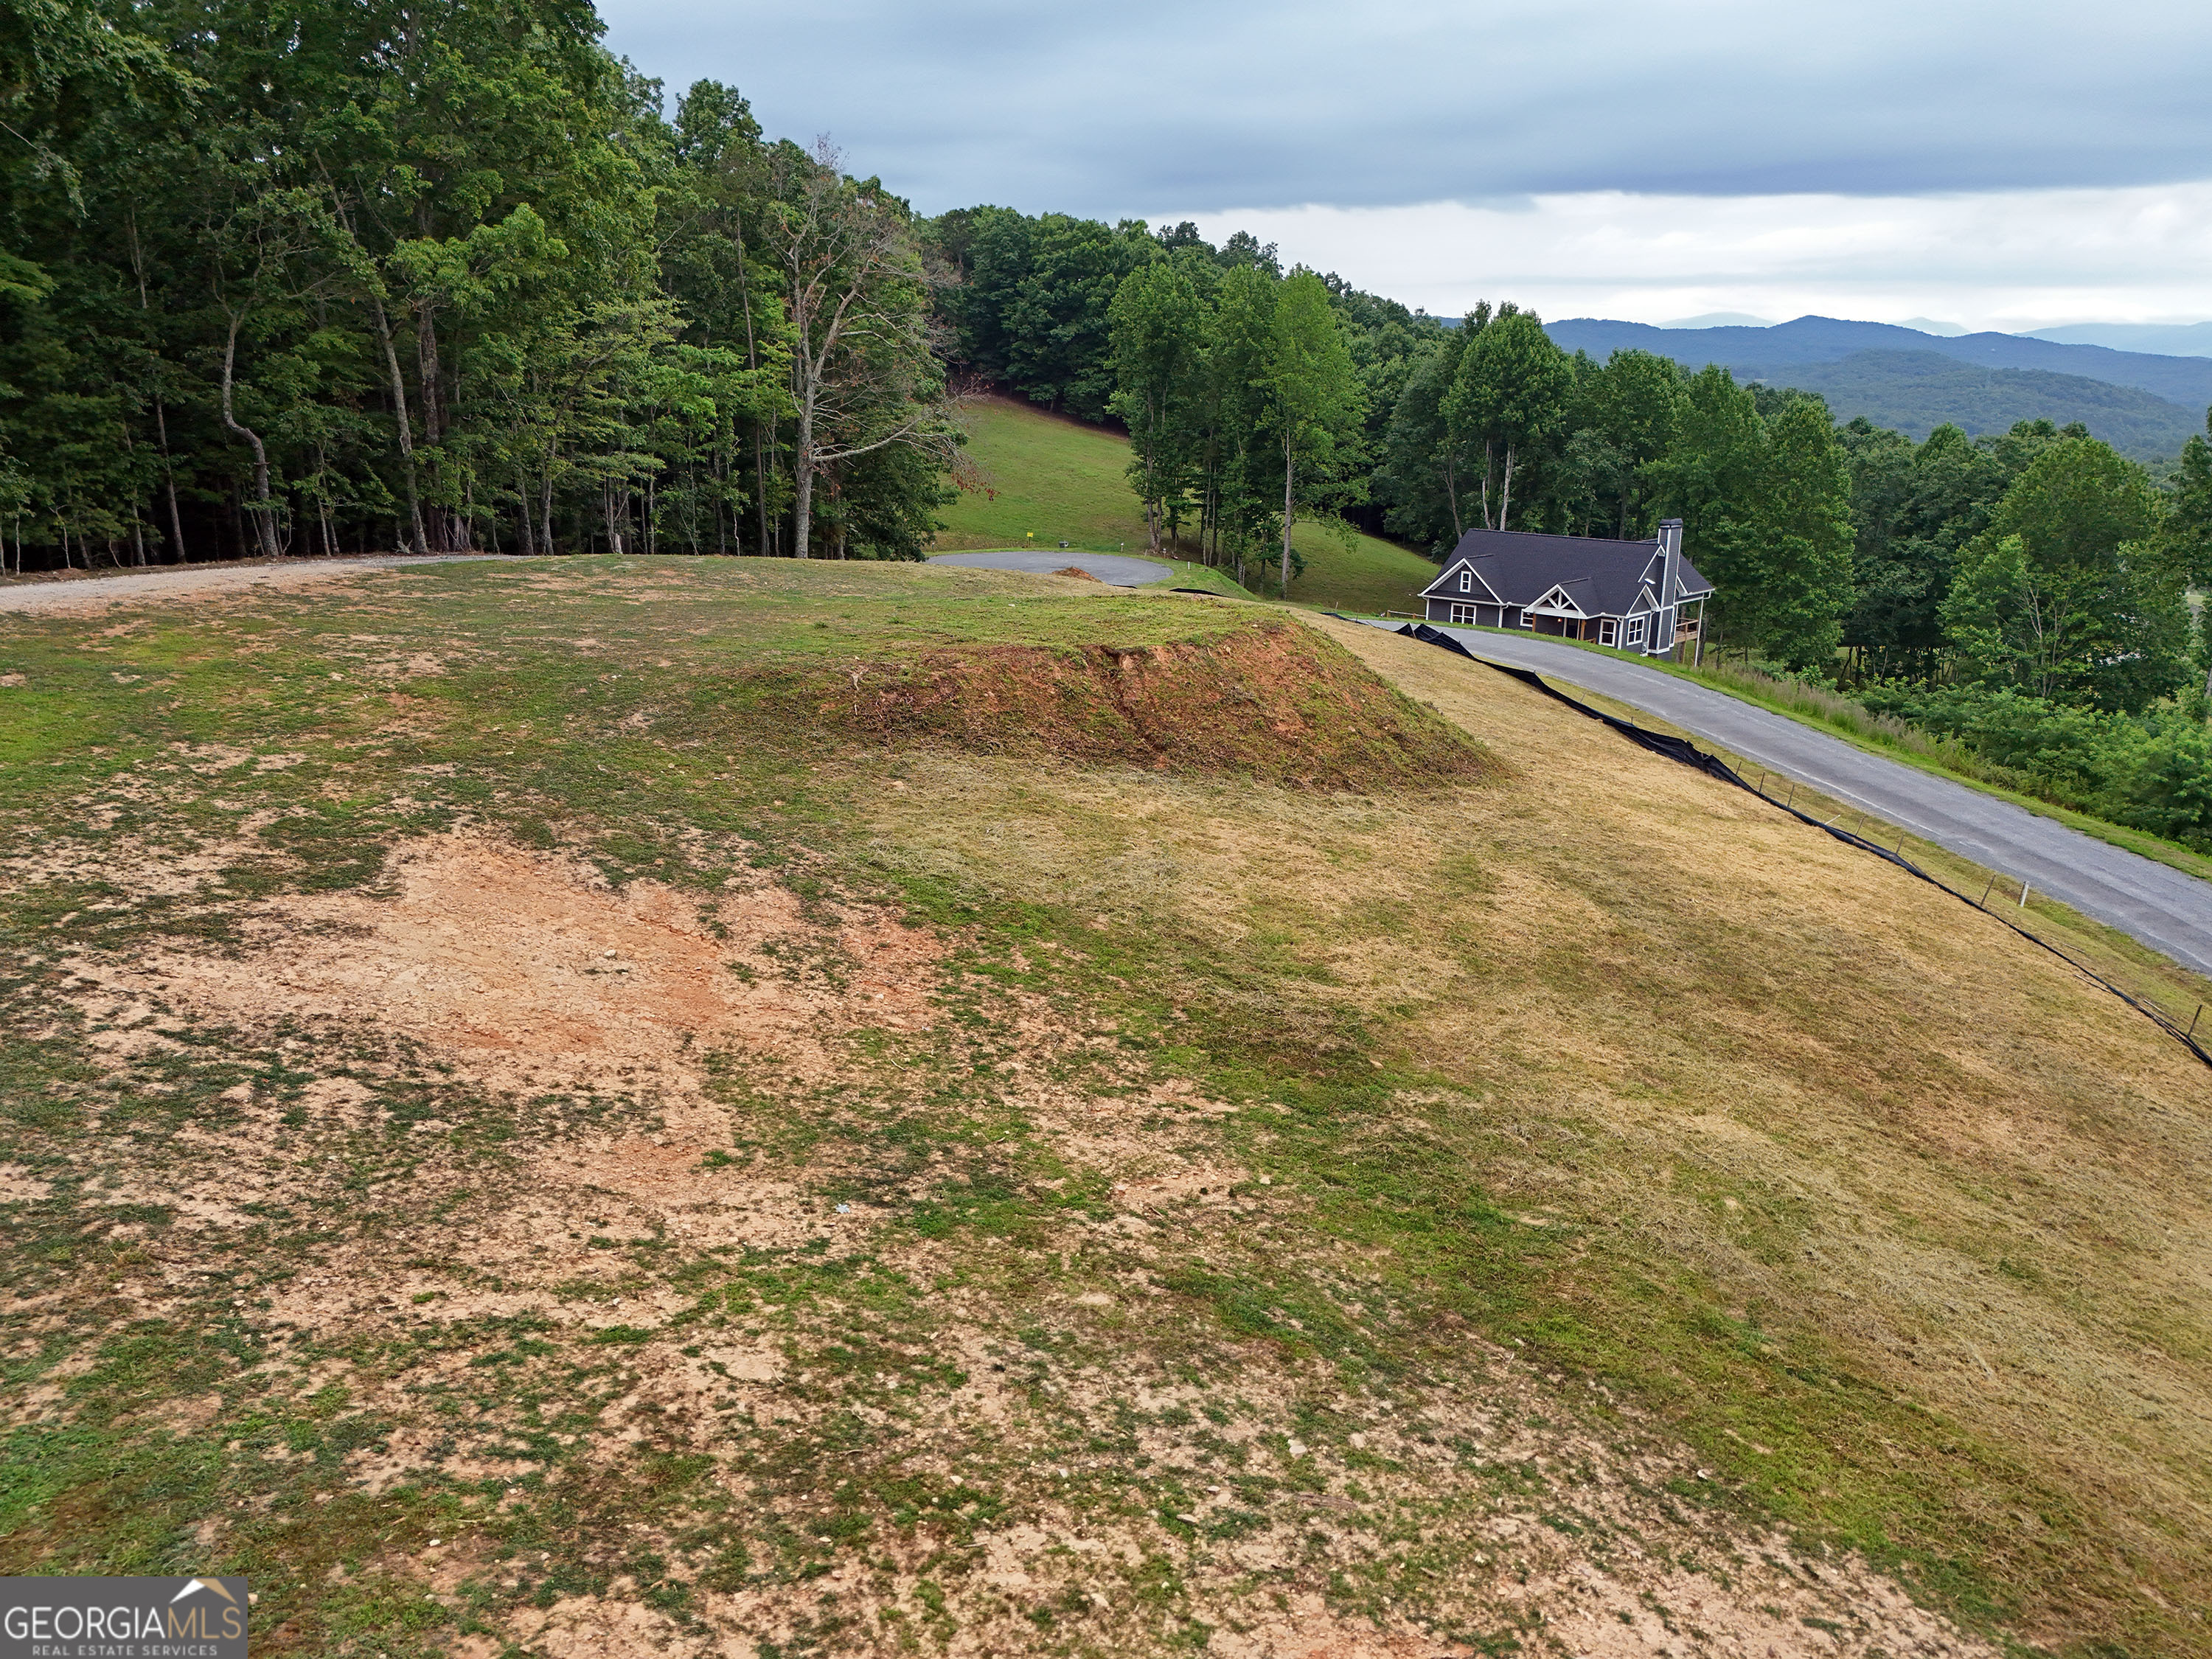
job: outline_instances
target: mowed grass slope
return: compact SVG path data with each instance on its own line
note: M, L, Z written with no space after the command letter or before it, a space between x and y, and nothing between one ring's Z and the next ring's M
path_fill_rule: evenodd
M290 594L9 622L0 644L0 1197L10 1419L0 1473L0 1571L249 1571L266 1653L1306 1653L2196 1654L2212 1596L2212 1342L2206 1073L2135 1012L1950 899L1478 666L1393 636L1255 605L941 568L581 559L410 568ZM2172 1001L2204 988L2075 918L2040 913L2101 969Z
M1121 434L1051 414L1014 399L988 396L969 404L969 452L988 489L964 493L940 513L946 527L934 540L937 551L1034 545L1050 549L1062 540L1086 550L1144 552L1148 544L1140 506L1127 479L1130 445ZM1416 609L1412 598L1436 575L1436 566L1421 556L1378 538L1319 524L1305 524L1294 528L1295 544L1308 561L1306 569L1291 585L1291 600L1316 607L1375 612ZM1263 598L1279 597L1279 567L1247 567L1246 586Z

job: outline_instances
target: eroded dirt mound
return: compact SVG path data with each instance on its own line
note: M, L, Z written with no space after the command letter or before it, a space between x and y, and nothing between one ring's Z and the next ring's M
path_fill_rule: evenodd
M781 720L795 717L890 745L938 744L982 753L1048 754L1089 764L1120 764L1181 772L1228 772L1282 783L1362 790L1452 786L1500 775L1503 764L1457 727L1401 695L1333 642L1301 626L1276 623L1244 628L1215 640L1148 647L999 647L931 653L911 664L862 663L769 688L763 704Z
M1088 570L1072 565L1049 574L1061 577L1094 582L1097 582L1101 580Z

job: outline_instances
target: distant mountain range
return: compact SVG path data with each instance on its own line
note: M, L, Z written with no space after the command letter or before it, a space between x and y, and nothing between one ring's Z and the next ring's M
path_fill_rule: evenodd
M1973 434L2002 430L2021 419L2078 420L2122 452L2151 462L2172 459L2190 434L2203 431L2212 394L2212 358L2118 349L2105 344L1992 332L1937 335L1904 326L1808 316L1771 326L1662 327L1612 320L1576 318L1547 325L1550 336L1566 350L1582 349L1601 360L1617 349L1638 349L1668 356L1691 368L1722 363L1742 380L1765 381L1821 392L1841 420L1860 416L1920 437L1947 420ZM2131 325L2089 325L2083 329L2113 332ZM2193 332L2168 329L2162 337Z
M2025 331L2033 337L2059 343L2099 345L2130 352L2212 357L2212 321L2186 325L2118 325L2088 324Z

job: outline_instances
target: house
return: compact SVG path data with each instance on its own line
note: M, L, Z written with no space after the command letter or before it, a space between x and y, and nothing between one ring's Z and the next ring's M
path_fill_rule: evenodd
M1681 520L1668 520L1650 540L1628 541L1476 529L1464 534L1437 578L1420 592L1428 622L1449 625L1516 628L1654 655L1665 654L1700 632L1703 602L1714 590L1681 554Z

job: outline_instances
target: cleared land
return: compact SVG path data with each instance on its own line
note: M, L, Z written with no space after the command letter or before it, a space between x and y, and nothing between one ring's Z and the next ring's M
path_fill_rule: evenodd
M1130 448L1125 437L1010 399L989 396L969 404L968 454L978 467L989 491L965 493L939 514L946 526L933 544L939 551L1055 544L1061 538L1083 550L1141 553L1147 536L1139 503L1126 478ZM1377 538L1310 524L1294 527L1294 543L1309 564L1291 588L1292 602L1330 609L1407 611L1413 593L1436 576L1436 567L1424 556ZM1255 567L1247 568L1247 585L1271 598L1274 583Z
M2212 1596L2212 1347L2206 1074L2138 1016L1934 891L1432 647L1273 608L979 570L635 559L421 568L180 608L9 620L1 642L1 1188L10 1425L0 1485L0 1571L248 1571L266 1653L1596 1654L2195 1654ZM2153 971L2086 923L2081 945L2114 973Z

